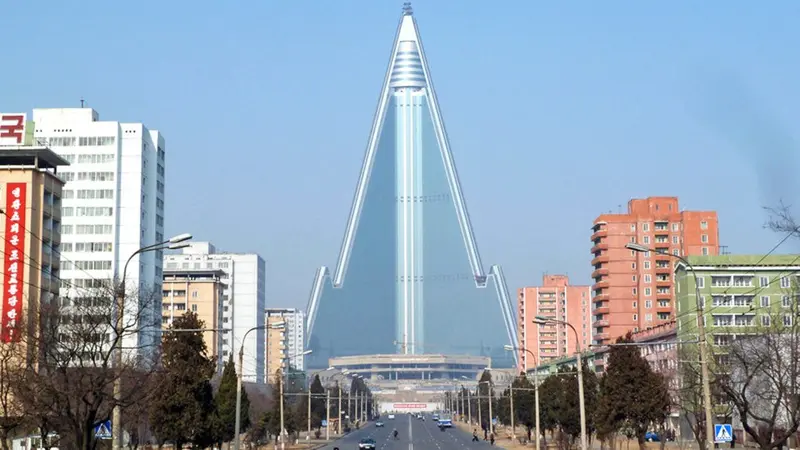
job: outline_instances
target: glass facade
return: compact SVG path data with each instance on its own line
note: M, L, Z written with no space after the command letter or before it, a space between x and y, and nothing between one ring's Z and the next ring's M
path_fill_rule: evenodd
M358 219L350 222L336 276L319 275L313 290L309 314L308 346L313 352L307 359L310 368L327 367L329 357L391 353L473 355L492 356L494 367L513 366L515 354L502 350L516 335L515 321L501 273L494 270L487 275L481 266L443 126L437 122L438 110L423 65L422 48L416 41L399 41L395 45L390 86L384 86L384 96L379 113L378 129L371 141L364 170L367 174L358 189L352 214ZM416 36L416 26L410 19L411 33L401 27L400 36Z

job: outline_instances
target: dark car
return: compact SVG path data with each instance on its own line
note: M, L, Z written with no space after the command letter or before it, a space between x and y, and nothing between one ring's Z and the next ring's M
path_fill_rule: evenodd
M359 443L359 449L362 450L375 450L376 448L376 442L374 439L368 438L364 438L366 439L362 439Z

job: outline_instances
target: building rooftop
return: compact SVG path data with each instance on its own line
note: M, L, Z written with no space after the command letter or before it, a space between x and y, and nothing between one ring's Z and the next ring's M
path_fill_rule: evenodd
M800 255L796 254L780 255L729 255L689 256L686 258L690 264L696 267L704 266L707 267L739 267L766 266L779 266L779 267L796 265L800 266ZM684 265L682 262L679 266Z
M60 166L68 166L70 163L61 157L46 146L0 146L0 166L30 166L42 169L56 169Z

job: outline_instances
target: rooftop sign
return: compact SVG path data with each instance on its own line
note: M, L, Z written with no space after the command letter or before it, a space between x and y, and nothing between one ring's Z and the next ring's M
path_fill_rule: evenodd
M26 113L0 113L0 146L9 145L9 146L24 145L26 140L26 127L27 123L26 118Z

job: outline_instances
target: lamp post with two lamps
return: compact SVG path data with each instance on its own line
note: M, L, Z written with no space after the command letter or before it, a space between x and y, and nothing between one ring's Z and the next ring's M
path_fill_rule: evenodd
M178 249L188 247L188 241L193 238L191 234L184 233L158 243L140 248L131 254L124 265L120 283L115 293L116 305L115 330L116 334L114 345L114 366L118 371L122 365L122 331L124 320L124 314L126 290L126 278L128 265L136 256L143 253L168 249ZM120 404L122 395L122 377L118 375L114 382L113 389L114 406L112 412L112 447L116 450L123 450L122 439L123 434L122 423L122 412Z
M697 313L698 311L697 319L699 354L701 373L705 415L706 443L708 449L714 449L714 426L711 402L710 379L708 364L708 351L704 319L704 307L701 301L700 289L696 272L691 263L682 256L673 254L639 244L635 243L628 243L624 246L631 251L642 253L646 253L651 252L677 259L685 265L694 278L695 298Z
M582 362L581 353L582 352L578 333L574 326L567 322L550 317L542 316L536 316L532 322L535 324L542 325L550 323L565 325L571 329L575 336L577 350L576 355L579 395L579 402L581 433L581 450L588 450L588 439L586 427L586 418ZM538 438L538 429L537 436Z
M540 408L539 391L538 368L538 361L535 354L525 347L515 347L511 345L505 345L504 349L508 351L519 351L521 350L527 352L534 360L536 366L534 370L534 384L535 406L535 410L536 446L537 450L541 448L540 445ZM514 418L513 401L513 390L512 390L511 403L512 438L514 438L513 434L514 426L513 422ZM513 380L512 382L512 387L513 389Z

